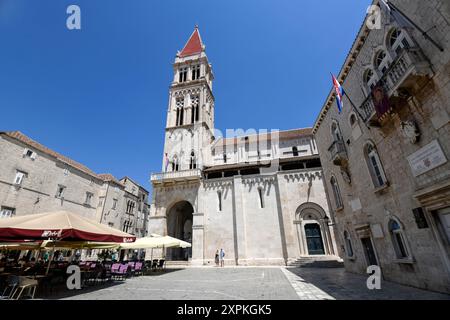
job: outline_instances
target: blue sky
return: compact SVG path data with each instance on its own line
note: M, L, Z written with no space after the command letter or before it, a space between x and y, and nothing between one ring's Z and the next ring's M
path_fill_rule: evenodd
M108 172L120 178L126 174L150 190L149 173L160 171L169 85L172 79L172 64L177 50L181 50L197 23L216 77L213 88L216 100L216 127L224 131L228 128L285 129L312 126L331 87L330 72L338 73L372 0L323 0L317 1L289 0L232 0L222 1L200 0L69 0L0 0L0 131L19 130L45 145L86 165L99 174ZM82 30L69 31L66 27L66 9L72 3L81 7Z

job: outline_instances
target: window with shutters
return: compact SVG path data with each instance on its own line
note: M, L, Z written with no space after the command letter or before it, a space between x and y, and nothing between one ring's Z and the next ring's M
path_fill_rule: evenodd
M27 174L28 173L18 170L16 171L16 175L14 179L14 184L17 185L21 185L23 181Z

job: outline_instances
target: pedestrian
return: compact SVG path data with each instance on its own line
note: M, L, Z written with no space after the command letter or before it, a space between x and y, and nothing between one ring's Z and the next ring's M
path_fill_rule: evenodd
M224 267L224 261L225 253L223 249L221 247L219 255L220 262L220 266L223 267Z
M219 267L219 251L217 248L215 255L215 261L216 267Z

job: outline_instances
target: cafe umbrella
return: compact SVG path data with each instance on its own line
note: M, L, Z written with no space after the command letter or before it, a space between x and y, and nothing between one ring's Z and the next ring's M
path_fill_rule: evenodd
M132 243L124 243L120 245L120 250L131 249L151 249L151 260L153 260L153 249L159 248L163 248L163 252L166 248L187 248L191 247L191 243L169 236L163 236L156 234L151 234L150 236L136 239L136 241Z
M56 211L22 216L5 219L0 219L0 241L5 242L20 242L32 240L38 241L43 240L72 241L76 242L81 241L127 243L135 241L136 237L82 216L68 211ZM52 257L57 243L53 244ZM49 268L51 260L50 258L48 263L47 272Z

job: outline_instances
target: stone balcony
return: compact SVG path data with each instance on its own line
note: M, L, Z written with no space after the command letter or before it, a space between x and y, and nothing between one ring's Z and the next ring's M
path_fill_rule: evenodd
M348 158L345 146L344 141L340 140L336 141L334 141L328 149L329 152L331 156L331 159L334 165L340 166L344 166L348 163Z
M399 99L404 99L414 94L415 90L420 86L421 80L426 80L428 76L432 75L432 71L429 63L423 53L419 48L409 48L407 49L403 49L382 76L382 77L376 86L381 86L389 99L391 104L395 106L395 98ZM359 107L360 114L365 122L374 123L378 123L378 117L373 100L372 95L369 95Z
M159 184L175 182L189 181L193 181L198 180L201 178L201 170L199 169L194 169L192 170L186 170L169 172L157 173L151 174L151 180L152 184Z

